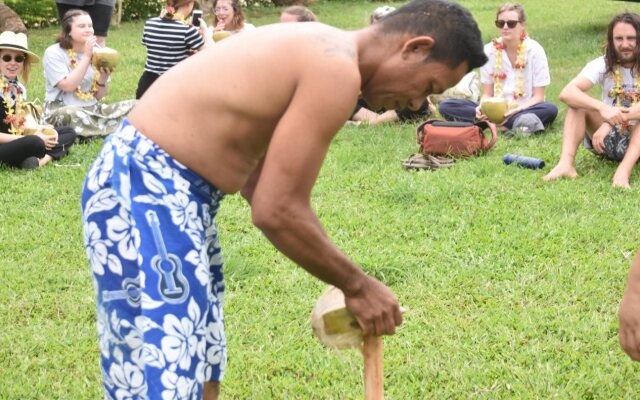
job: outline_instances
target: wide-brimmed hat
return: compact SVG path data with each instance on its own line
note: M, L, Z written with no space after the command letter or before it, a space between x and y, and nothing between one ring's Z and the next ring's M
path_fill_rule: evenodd
M31 63L35 63L39 62L39 57L33 53L28 50L28 45L27 36L23 33L17 33L10 31L7 31L0 33L0 49L6 49L20 51L26 53L28 62Z

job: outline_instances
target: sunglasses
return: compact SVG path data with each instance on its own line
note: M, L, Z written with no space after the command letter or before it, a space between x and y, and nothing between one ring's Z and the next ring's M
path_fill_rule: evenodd
M14 60L18 63L22 63L26 58L26 57L22 55L18 55L14 57L13 57L9 54L4 54L1 59L5 62L8 63Z
M515 20L501 20L499 19L495 21L495 26L498 28L503 28L505 24L506 24L508 28L512 29L516 27L516 25L521 21Z

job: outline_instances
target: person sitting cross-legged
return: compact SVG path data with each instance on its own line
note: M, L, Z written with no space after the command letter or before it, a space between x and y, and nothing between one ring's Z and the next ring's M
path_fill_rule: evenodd
M100 102L107 94L110 84L111 68L97 68L92 65L94 50L99 47L94 31L92 19L88 13L81 10L73 9L66 12L62 21L62 30L57 39L57 43L48 47L45 51L43 61L46 90L44 108L44 122L56 126L72 126L80 139L84 140L96 137L106 136L116 130L124 118L135 104L136 100L125 100L115 103L107 104Z
M545 89L550 83L549 67L544 50L540 44L529 37L525 29L526 19L524 8L518 3L506 3L497 10L495 25L500 31L500 37L487 44L484 48L489 60L481 69L482 95L480 102L484 99L494 97L503 97L509 106L501 125L503 129L521 133L525 136L542 131L555 120L558 112L557 106L545 100ZM487 119L482 113L478 103L465 99L448 99L441 102L439 106L440 114L447 120L467 121L471 122L477 119Z
M563 129L563 138L560 159L557 164L543 179L552 180L564 177L574 178L578 175L574 165L577 150L581 142L589 150L607 159L620 162L611 182L614 187L630 188L629 180L632 170L640 156L640 126L637 122L640 118L640 60L637 36L640 32L640 15L633 13L621 13L614 17L607 27L607 42L604 48L604 55L588 63L578 75L561 92L560 99L569 106ZM602 85L602 100L591 97L587 92L595 85Z
M25 169L34 169L44 165L53 160L58 160L67 154L76 137L75 131L69 127L58 127L54 129L37 124L37 120L28 121L27 109L25 101L27 95L25 86L17 78L21 77L25 85L28 81L31 64L39 61L39 57L28 50L27 36L23 33L17 33L10 31L6 31L0 34L0 164ZM27 122L36 123L32 126Z

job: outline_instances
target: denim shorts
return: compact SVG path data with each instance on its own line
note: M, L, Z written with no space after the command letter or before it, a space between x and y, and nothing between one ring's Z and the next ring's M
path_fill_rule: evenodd
M87 174L82 195L82 213L86 251L92 271L97 297L97 316L105 399L133 398L202 398L204 381L222 381L226 364L226 343L222 305L224 295L223 264L214 217L225 194L174 159L125 120L117 131L106 139L103 149Z

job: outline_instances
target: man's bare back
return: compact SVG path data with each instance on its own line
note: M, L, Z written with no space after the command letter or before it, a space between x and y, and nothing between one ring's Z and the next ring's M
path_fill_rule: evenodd
M360 78L356 55L355 35L322 24L290 24L272 26L252 32L248 32L218 44L212 49L197 54L168 72L152 86L128 118L134 126L180 161L226 193L238 192L265 153L272 138L276 135L284 148L290 147L290 157L303 149L295 143L307 141L313 132L321 134L327 146L331 138L351 112L360 90ZM279 132L277 128L284 116L287 123L295 126L291 132ZM308 107L309 113L295 115L291 107L298 104L302 107ZM326 149L318 147L314 150L323 154Z

